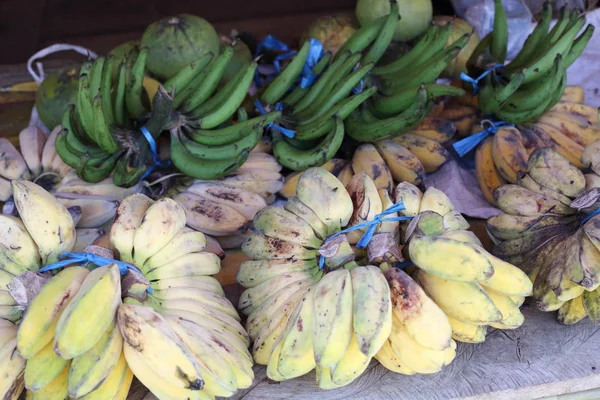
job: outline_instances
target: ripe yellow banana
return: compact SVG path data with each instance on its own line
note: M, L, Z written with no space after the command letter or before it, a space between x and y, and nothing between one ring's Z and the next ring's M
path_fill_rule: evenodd
M279 173L264 169L250 169L239 170L225 177L218 180L218 182L234 187L242 188L258 194L267 199L279 192L283 188L284 182L283 176Z
M316 364L323 368L329 368L341 360L350 345L353 334L352 322L353 314L353 300L351 274L347 269L339 269L331 272L324 276L314 289L314 303L313 328L314 332L313 343Z
M462 137L471 135L475 126L479 123L480 117L477 107L473 105L460 104L456 102L452 102L444 108L439 117L452 122L456 128L458 137Z
M334 365L330 368L331 380L335 385L343 386L352 382L366 370L372 357L365 354L362 350L358 341L355 333L352 338L349 346L342 358ZM391 316L390 314L389 329L391 333ZM384 337L383 342L387 341L387 337ZM379 350L380 346L376 349Z
M483 143L477 148L475 155L475 171L479 186L484 196L491 204L495 205L496 201L493 195L493 191L500 186L507 183L496 167L494 163L492 145L493 138L490 137L485 139Z
M26 162L24 158L8 139L4 138L0 138L0 150L2 155L2 161L0 164L0 176L10 181L23 179L24 180L31 180L31 176Z
M307 272L310 276L314 275L317 265L316 259L308 260L292 259L274 260L249 260L241 262L236 277L236 281L246 288L253 288L280 275L303 271Z
M553 149L564 157L577 168L585 168L584 164L581 160L584 148L582 146L566 136L553 126L541 123L537 123L533 125L533 132L543 140L547 146Z
M37 246L35 242L20 219L9 215L2 214L0 217L0 252L4 255L7 260L3 263L1 268L9 273L17 275L28 270L35 270L39 269L40 261L40 254Z
M566 302L561 306L558 312L558 319L560 323L567 325L571 325L576 323L582 320L588 316L583 303L583 296L579 296Z
M25 226L38 247L44 265L57 261L59 255L72 249L75 243L75 229L74 222L70 214L64 206L48 192L34 183L22 180L12 180L15 205Z
M38 391L28 391L28 398L32 400L63 400L68 397L67 389L67 385L69 368L68 361L67 364L53 380Z
M455 125L450 121L443 118L429 117L425 117L414 130L409 133L433 140L441 144L442 144L450 140L455 136L457 129Z
M384 367L393 372L406 375L414 375L416 371L414 371L409 368L402 362L401 363L399 359L394 352L388 339L384 344L375 357Z
M502 329L514 329L520 326L524 321L524 316L520 311L518 306L507 296L490 291L486 291L487 295L502 314L502 318L500 322L491 322L490 326Z
M581 158L581 163L587 168L591 168L597 175L600 170L600 140L598 140L585 147L582 153Z
M358 174L364 172L373 180L377 188L391 191L394 185L391 172L388 167L384 159L373 144L363 144L356 149L352 158L352 168L355 174Z
M30 125L22 130L19 134L19 148L22 156L26 163L29 170L34 177L36 177L40 175L42 171L41 159L46 137L42 130L35 125Z
M23 375L26 361L18 352L16 348L17 344L17 339L13 332L13 339L8 339L4 342L0 342L0 366L0 375L2 378L0 381L0 395L4 399L14 400L18 398L24 387Z
M281 208L274 206L269 206L259 212L254 219L254 226L256 230L265 235L280 238L305 247L316 249L320 248L323 241L316 237L315 233L311 226L302 219L290 212ZM319 215L319 212L304 201L303 202ZM300 188L300 180L298 188ZM298 192L299 197L301 192Z
M133 262L133 250L135 230L141 222L145 213L153 202L149 197L141 194L133 194L122 201L119 206L116 213L116 218L111 228L110 235L110 240L112 245L119 253L121 260L129 263Z
M255 146L255 149L249 155L247 161L238 169L242 171L249 169L260 169L267 170L273 172L280 172L283 168L283 166L277 162L276 158L267 152L263 151L257 151Z
M148 269L144 269L144 274L147 280L153 281L170 278L189 277L196 276L213 275L219 272L221 268L221 259L216 254L205 251L188 253L172 261L168 264L156 268Z
M575 210L570 208L562 203L558 200L538 193L517 185L512 184L508 184L499 187L494 190L494 196L497 202L498 207L503 211L509 214L525 216L538 216L549 213L553 214L566 215L574 214Z
M600 127L597 123L597 110L593 109L596 122L592 122L589 118L583 115L577 115L569 112L553 111L549 111L543 114L539 118L539 122L553 127L565 136L580 145L584 147L592 143L596 140L600 139ZM577 105L581 107L582 105Z
M595 107L580 103L572 101L563 101L561 100L548 110L550 112L557 112L568 113L572 114L576 116L585 118L589 123L596 124L598 123L598 109Z
M519 172L527 170L528 153L524 145L522 136L518 129L510 127L500 128L492 138L492 156L495 166L502 177L507 181L516 184Z
M103 383L92 392L81 398L84 400L102 400L106 399L119 400L126 400L128 396L130 387L133 380L133 374L128 365L123 352L121 352L116 363Z
M425 171L423 165L417 156L405 147L394 141L389 139L379 141L374 143L381 156L385 162L394 180L398 182L409 182L417 185L422 183L425 176Z
M78 221L77 226L81 228L93 228L102 226L106 223L114 218L119 205L118 201L114 200L109 197L91 196L67 193L55 193L55 197L67 208L78 206L82 208L82 218Z
M256 193L244 189L232 187L226 185L213 182L197 182L189 187L186 191L202 197L204 199L229 206L250 221L254 217L256 213L267 206L265 199Z
M296 195L296 188L299 179L302 172L295 172L288 175L285 179L285 183L283 187L279 193L286 198L288 198ZM346 160L334 158L319 167L331 173L336 176L344 169L347 164Z
M424 347L440 351L449 347L452 334L452 330L448 319L442 310L427 296L423 290L410 276L400 269L392 268L384 274L390 286L393 314L404 327L409 335L418 343Z
M457 341L468 343L481 343L485 341L487 328L486 325L477 325L463 322L450 316L447 316L452 329L452 338Z
M353 226L369 221L373 220L375 216L383 211L381 200L379 196L378 189L373 181L368 174L363 171L356 174L347 185L346 189L352 200L354 205L354 210L348 225ZM348 232L346 236L350 244L356 244L360 239L366 227Z
M585 93L583 87L579 86L566 86L564 91L559 101L569 101L579 103L584 103Z
M186 254L198 252L205 250L207 243L205 234L186 227L185 227L176 234L160 251L149 258L145 262L143 268L149 270L163 266L165 266Z
M394 198L396 202L402 201L406 209L399 211L399 214L405 216L415 216L419 213L423 196L423 193L413 184L406 182L401 182L395 189L394 194Z
M30 303L20 324L17 339L17 347L20 354L26 358L31 358L54 339L56 325L61 314L70 301L76 296L82 283L89 273L87 269L77 266L73 266L62 270L45 284Z
M104 267L97 268L87 275L78 292L64 310L57 323L54 341L54 351L65 359L71 359L83 354L94 346L102 337L113 322L115 314L121 302L121 283L119 269L115 263ZM89 317L94 314L94 318Z
M70 361L61 357L54 352L53 343L48 343L45 347L28 360L25 369L24 377L25 381L25 387L31 391L36 392L48 385L60 375L67 367L67 375Z
M241 248L245 254L254 260L285 260L293 258L300 260L311 260L318 256L318 251L309 249L297 244L277 238L270 237L255 233L251 233L243 242Z
M171 241L175 235L185 227L186 223L186 214L183 208L174 200L167 198L161 198L148 208L134 234L133 247L133 255L136 265L143 265L147 259L157 253Z
M288 198L284 205L284 209L292 213L301 218L306 222L312 227L314 231L320 239L326 239L328 235L328 229L324 222L322 221L316 213L296 197L294 196Z
M431 173L436 171L449 159L449 153L441 144L428 138L412 134L404 134L392 139L396 142L405 147L419 159L426 173Z

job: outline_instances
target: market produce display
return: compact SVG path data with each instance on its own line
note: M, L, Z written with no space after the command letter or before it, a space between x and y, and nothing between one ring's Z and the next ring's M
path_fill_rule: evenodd
M504 213L488 219L488 232L496 243L493 250L495 255L518 266L527 273L533 282L533 294L537 308L542 311L558 311L558 320L564 324L573 324L587 317L598 323L597 288L600 284L598 272L600 256L597 239L597 227L600 221L596 214L599 182L597 173L599 140L586 147L581 162L594 171L585 175L566 158L549 148L536 149L530 156L517 184L506 184L495 189L493 193L499 207Z

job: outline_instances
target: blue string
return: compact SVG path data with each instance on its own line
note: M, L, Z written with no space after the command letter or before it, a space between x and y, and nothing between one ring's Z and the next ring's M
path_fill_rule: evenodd
M274 129L281 133L289 138L294 138L296 131L291 129L285 128L272 122L265 126L265 129ZM259 99L254 99L254 103L259 112L263 115L268 114L264 108ZM283 103L279 102L275 104L274 109L276 111L283 111Z
M367 247L373 236L379 224L386 222L406 221L413 218L413 216L403 216L384 218L386 215L393 214L406 209L402 201L399 201L381 213L376 215L373 220L363 222L340 231L328 237L324 243L325 243L338 236L349 232L361 229L366 227L367 229L360 238L356 245L357 248L363 248ZM319 268L323 269L325 258L322 254L319 260Z
M157 149L156 143L153 137L146 127L142 126L140 129L142 133L146 139L149 145L152 155L153 160L153 164L148 168L139 181L144 180L148 176L157 168L155 167L165 168L169 167L171 164L170 160L161 161Z
M400 269L404 269L413 265L412 261L408 260L407 261L396 263L393 264L393 267L396 268Z
M475 79L472 78L464 72L460 74L461 81L462 80L466 82L471 83L473 88L472 93L473 96L477 94L479 90L479 89L478 85L480 80L484 78L492 72L499 68L503 67L505 65L501 64L496 64L484 72L478 77Z
M81 264L88 262L98 265L100 267L115 263L118 267L121 275L125 275L129 269L134 271L143 276L142 272L136 267L128 263L104 257L91 253L82 252L80 253L64 252L58 258L62 260L46 265L37 272L44 272L65 267L74 264ZM152 289L148 286L147 292L152 293Z
M255 85L259 88L270 81L278 74L281 72L280 66L280 62L285 59L290 58L296 55L297 51L292 51L288 45L271 35L267 35L257 46L254 56L256 58L263 53L264 50L280 51L286 53L276 56L273 62L276 72L273 73L261 78L260 72L256 69L254 79Z
M595 211L588 215L582 220L581 225L583 225L589 221L589 220L595 216L600 214L600 208L597 208Z
M324 55L323 46L321 42L315 39L309 39L310 46L306 61L303 67L301 75L300 84L299 84L301 88L307 88L313 84L317 77L313 72L313 69L319 61Z
M365 80L361 79L357 86L352 89L352 93L354 94L358 94L362 92L364 88L364 81ZM358 69L358 65L356 65L353 67L353 71L355 71Z
M511 127L515 124L510 124L503 121L490 122L488 127L482 131L470 136L463 139L453 144L453 147L457 153L461 158L472 150L488 136L497 133L498 128L507 127Z

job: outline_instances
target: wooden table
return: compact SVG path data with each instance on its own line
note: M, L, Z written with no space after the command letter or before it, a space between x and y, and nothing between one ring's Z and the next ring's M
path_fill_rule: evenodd
M255 366L255 380L253 386L236 394L232 399L237 400L313 399L326 400L342 399L363 400L440 400L445 399L482 400L529 400L538 399L585 400L600 399L600 372L600 327L589 321L582 322L574 326L562 326L556 320L556 313L542 313L525 304L523 311L526 317L525 322L519 329L503 331L494 330L489 333L485 342L477 345L458 344L456 359L440 373L429 375L404 376L392 373L373 361L366 372L350 385L336 390L324 391L316 387L314 373L289 381L278 383L267 379L265 367ZM238 262L228 264L219 276L230 299L236 304L242 288L233 282ZM23 66L0 67L0 85L26 80L27 76ZM130 400L156 400L151 393L135 380L130 393ZM485 231L485 221L470 219L471 228L489 250L491 242ZM32 97L18 101L23 106L31 107ZM8 109L0 107L0 115L10 113ZM61 64L49 63L50 68Z

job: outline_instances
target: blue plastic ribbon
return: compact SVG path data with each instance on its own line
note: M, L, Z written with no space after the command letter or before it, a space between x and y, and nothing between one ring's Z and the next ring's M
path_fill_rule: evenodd
M600 208L597 208L595 211L588 215L582 220L581 225L583 225L589 221L589 220L595 216L600 214Z
M405 221L413 218L413 216L403 216L384 218L386 216L406 209L402 201L399 201L388 208L381 213L376 215L373 220L363 222L340 231L328 237L324 243L325 243L338 236L349 232L365 228L367 228L355 246L358 248L366 248L374 235L378 225L385 222ZM319 261L319 268L322 269L325 262L325 257L321 254Z
M362 92L364 88L364 81L365 80L361 79L357 86L352 89L352 93L354 94L358 94ZM358 65L356 65L353 67L353 71L355 71L358 69Z
M472 93L473 96L477 94L479 90L479 89L478 85L480 80L481 80L494 71L499 68L503 67L505 65L501 64L496 64L487 70L483 72L480 76L474 79L465 73L464 72L460 74L460 79L471 84L473 88Z
M301 88L306 88L312 85L317 78L317 76L313 73L313 69L319 61L324 55L323 46L321 42L316 39L309 39L310 46L306 61L303 67L299 84Z
M265 129L274 129L289 138L294 138L296 131L291 129L285 128L272 122L265 126ZM258 111L263 115L268 114L264 108L259 99L254 99L254 103ZM274 109L276 111L283 111L283 103L279 102L275 104Z
M501 121L488 121L489 123L487 128L482 131L465 138L453 144L453 147L459 156L459 157L463 157L472 150L487 137L497 132L498 128L507 127L511 127L515 125Z
M159 156L156 143L152 135L144 125L140 129L148 143L151 151L153 160L153 164L148 168L139 181L144 180L148 176L158 167L163 168L168 168L171 164L170 160L162 161Z
M254 57L261 55L264 49L276 51L290 51L290 47L286 44L280 40L271 35L267 35L257 46L256 51Z
M400 269L404 269L413 265L413 263L411 260L407 260L407 261L396 263L393 264L393 267L396 268Z
M278 74L281 72L280 63L283 60L295 56L298 52L290 50L289 46L280 40L271 35L267 35L257 46L254 58L255 58L262 54L266 50L286 52L275 57L273 64L276 72L268 75L261 79L260 71L256 70L254 80L256 86L260 88L274 78Z

